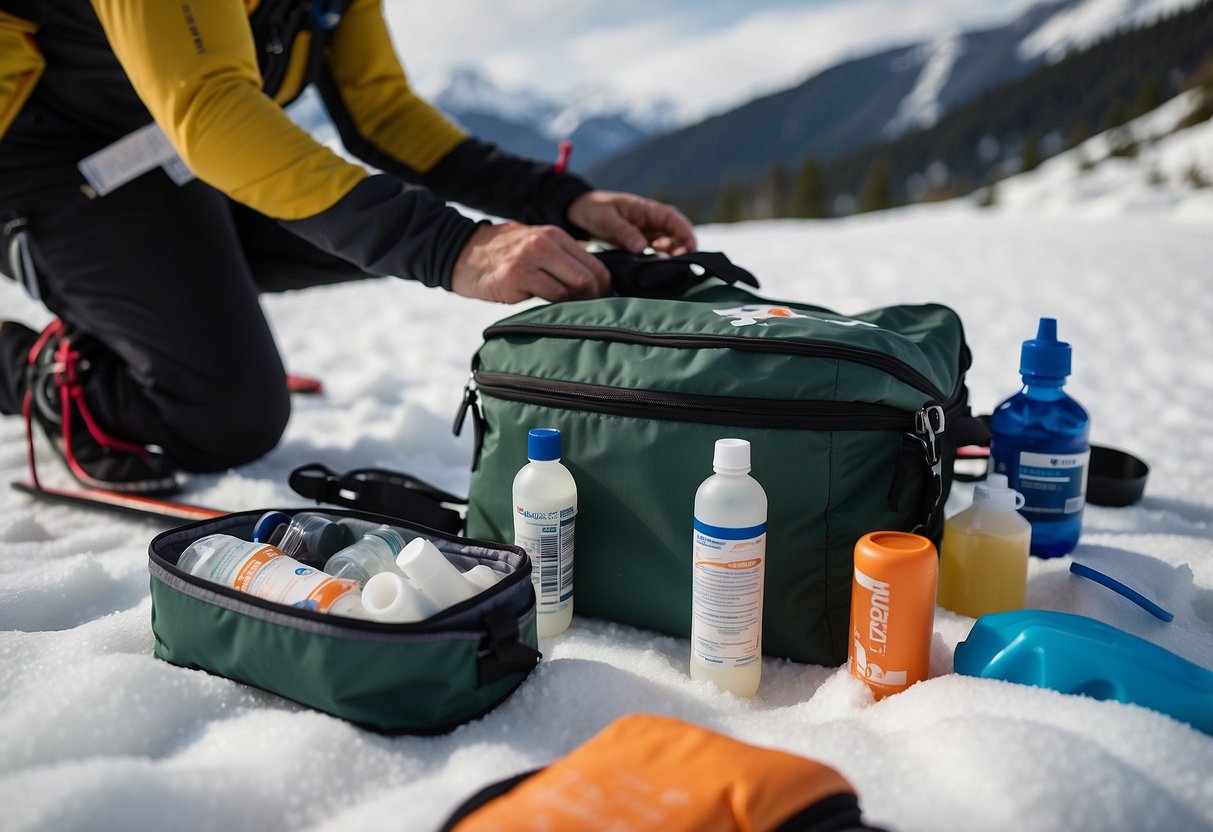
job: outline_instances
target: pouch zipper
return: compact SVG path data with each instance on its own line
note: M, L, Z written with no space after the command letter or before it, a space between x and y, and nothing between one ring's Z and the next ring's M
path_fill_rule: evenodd
M515 336L524 337L549 337L675 348L725 348L741 351L842 359L876 368L928 395L935 402L943 402L948 396L920 371L907 363L882 352L826 342L790 339L767 339L738 336L670 333L643 333L611 327L577 326L552 324L498 323L488 327L483 334L484 339Z
M446 621L457 616L475 604L482 603L489 597L502 594L523 580L521 571L510 573L472 598L450 606L421 621L411 622L386 622L352 618L290 606L258 597L225 585L213 582L184 571L154 550L149 553L149 559L156 567L180 582L198 589L218 594L235 602L230 608L238 612L241 605L262 609L282 616L324 624L340 629L399 634L425 633L441 629ZM398 524L399 519L349 510L323 508L317 509L328 514L363 519L374 518ZM221 525L213 519L168 531L165 536L197 525L206 528Z

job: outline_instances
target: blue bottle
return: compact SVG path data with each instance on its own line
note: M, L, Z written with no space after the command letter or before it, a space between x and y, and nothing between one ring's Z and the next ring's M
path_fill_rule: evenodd
M1071 368L1071 345L1058 341L1056 319L1041 317L1036 338L1023 342L1020 365L1024 388L997 406L991 418L991 455L994 472L1007 475L1010 487L1023 495L1026 501L1020 512L1032 525L1031 555L1046 558L1062 556L1072 551L1078 543L1085 499L1089 454L1089 418L1085 409L1062 389Z

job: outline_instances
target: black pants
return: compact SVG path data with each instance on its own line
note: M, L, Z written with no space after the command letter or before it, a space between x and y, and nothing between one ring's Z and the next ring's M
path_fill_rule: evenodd
M266 217L237 204L198 180L179 187L157 168L102 197L89 199L80 192L78 176L71 169L32 179L6 174L10 186L0 185L0 213L21 212L28 214L32 252L44 303L70 326L100 342L84 383L85 398L98 422L117 437L160 447L183 471L219 471L258 458L275 446L285 428L290 408L283 365L258 299L260 292L299 288L367 277L356 266L319 250Z

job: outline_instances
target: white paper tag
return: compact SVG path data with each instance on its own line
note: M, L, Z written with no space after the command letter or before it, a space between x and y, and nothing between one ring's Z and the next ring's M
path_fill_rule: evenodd
M181 185L193 179L193 175L177 153L160 127L153 122L135 131L80 161L78 167L88 183L98 195L104 195L157 167L163 167L176 184Z

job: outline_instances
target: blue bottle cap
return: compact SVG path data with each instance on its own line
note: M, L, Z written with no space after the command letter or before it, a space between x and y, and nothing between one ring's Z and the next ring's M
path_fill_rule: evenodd
M528 447L527 454L529 459L539 461L548 461L561 459L561 434L558 429L550 428L534 428L528 432Z
M1071 348L1069 343L1057 341L1057 321L1052 318L1040 318L1036 338L1024 341L1021 348L1020 373L1025 376L1033 376L1045 378L1066 378L1071 372Z
M264 543L271 542L271 537L279 525L289 525L291 519L289 515L280 511L268 511L261 516L256 523L251 537L253 542Z

